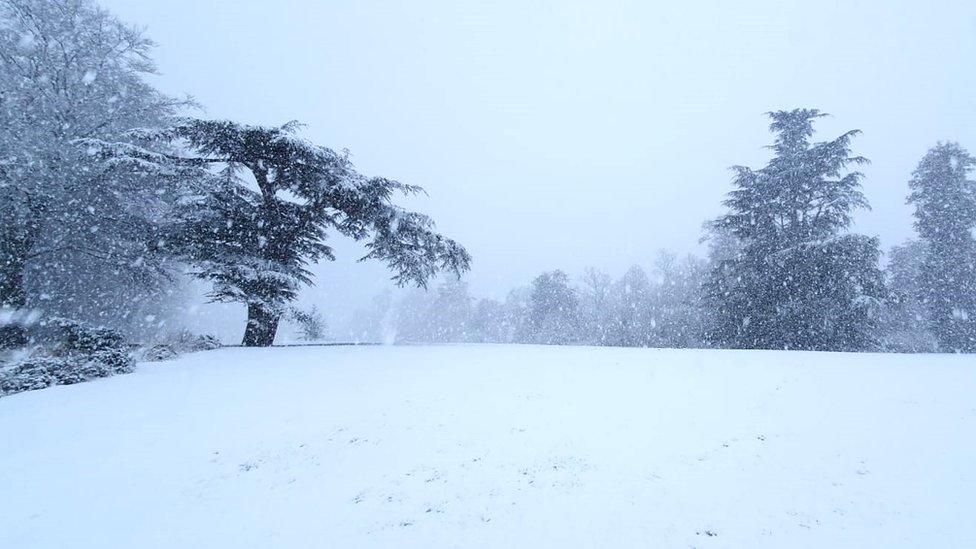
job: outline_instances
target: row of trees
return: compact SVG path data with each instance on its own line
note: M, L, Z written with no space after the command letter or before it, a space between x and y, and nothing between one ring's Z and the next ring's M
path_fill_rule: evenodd
M703 262L691 256L680 260L675 255L661 253L650 276L639 266L632 267L619 281L596 269L588 269L580 285L574 284L564 272L558 270L541 274L528 286L512 290L504 301L473 298L464 280L445 280L430 291L411 291L397 298L389 290L376 297L370 307L359 312L348 335L352 340L421 343L444 342L473 342L675 347L700 347L700 306L698 295L705 273Z
M306 142L295 135L299 124L260 128L231 121L208 121L181 117L193 104L160 94L145 81L154 70L149 54L152 44L139 29L126 25L88 0L0 0L0 241L0 305L3 309L2 343L9 346L28 342L23 319L67 317L118 328L133 336L155 329L155 320L180 299L184 272L212 283L212 300L244 303L249 313L244 345L271 345L279 321L303 285L312 283L308 265L334 256L324 239L332 232L367 243L367 257L387 263L396 283L424 285L438 271L464 272L471 258L459 244L436 233L429 217L397 207L395 197L420 193L422 188L359 173L344 154Z
M268 346L303 285L313 283L309 265L334 258L325 238L334 233L365 242L368 258L386 263L396 283L423 286L440 271L459 275L470 267L470 256L459 244L437 233L429 217L397 207L397 198L421 192L421 188L359 173L346 155L299 139L297 123L268 127L186 118L192 102L165 96L149 85L152 43L138 29L125 24L87 0L0 0L0 344L25 344L34 319L65 317L116 328L136 337L158 330L159 320L181 309L186 273L210 283L212 300L244 303L248 311L244 344ZM772 159L762 168L736 167L725 214L705 225L712 252L706 260L663 258L650 275L635 267L619 280L591 270L577 287L560 271L545 273L503 302L470 300L462 284L449 284L367 314L384 334L415 341L451 340L787 349L856 350L891 348L976 351L976 186L970 178L976 161L957 143L938 144L922 160L909 181L919 240L894 249L885 273L878 239L849 232L856 210L868 207L857 168L868 160L852 152L857 130L824 142L814 140L814 122L825 114L813 109L771 112Z
M831 141L813 142L813 121L825 115L815 109L770 112L775 139L771 148L774 157L761 170L735 167L734 189L725 201L729 212L706 226L713 237L729 240L736 251L715 262L704 288L708 314L704 338L715 346L741 348L840 350L864 350L884 348L888 329L881 322L901 309L913 312L942 351L971 352L976 348L976 294L976 184L968 178L975 160L956 143L939 144L925 155L912 175L908 202L914 205L920 244L910 243L892 255L892 274L886 278L880 267L881 250L877 239L849 232L855 210L869 206L860 190L862 174L852 168L868 161L852 153L852 139L860 132L852 130Z
M862 350L976 352L976 201L976 184L969 178L976 161L956 143L939 144L924 156L909 183L920 239L893 248L883 269L878 239L849 232L855 210L869 206L860 189L862 174L854 169L868 160L851 152L856 129L827 142L813 142L815 120L826 115L810 108L770 113L773 158L760 170L737 166L725 214L705 225L711 251L707 259L688 258L678 262L674 256L661 254L651 276L634 266L618 281L591 269L574 285L561 270L542 274L527 288L513 290L504 302L471 299L463 283L447 282L431 295L411 294L395 303L387 294L362 316L353 336L367 339L390 338L406 342L471 341L671 347L700 347L858 351Z

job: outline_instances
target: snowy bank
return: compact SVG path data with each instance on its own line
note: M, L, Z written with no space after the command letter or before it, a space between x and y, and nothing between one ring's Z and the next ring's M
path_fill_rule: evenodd
M390 547L974 547L976 534L969 523L976 510L976 369L972 356L847 354L510 346L231 348L189 355L170 362L141 365L135 374L11 396L0 401L0 547Z

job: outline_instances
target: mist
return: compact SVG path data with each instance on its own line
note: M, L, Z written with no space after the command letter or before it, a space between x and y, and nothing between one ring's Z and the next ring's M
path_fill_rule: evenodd
M760 166L768 157L767 110L815 107L833 115L818 122L818 139L828 139L852 128L863 130L854 147L866 158L864 191L873 209L858 213L854 230L881 237L883 250L912 236L912 220L905 202L908 177L921 155L938 141L976 142L976 73L971 69L976 47L976 7L965 1L910 2L894 1L793 3L697 1L662 6L644 2L326 2L283 0L273 6L257 1L109 0L101 4L124 19L142 24L158 45L154 53L161 75L154 84L167 94L191 94L204 109L196 115L270 125L299 119L309 140L337 149L347 148L360 171L423 186L429 194L408 204L436 218L439 229L463 242L476 260L467 278L475 295L500 298L542 271L559 268L575 276L591 265L619 276L630 264L649 265L658 249L699 254L702 222L719 215L733 165ZM300 303L318 303L335 324L391 284L382 265L355 262L364 253L360 245L334 238L338 260L315 266L316 285L304 291ZM207 323L238 311L236 307L201 308Z

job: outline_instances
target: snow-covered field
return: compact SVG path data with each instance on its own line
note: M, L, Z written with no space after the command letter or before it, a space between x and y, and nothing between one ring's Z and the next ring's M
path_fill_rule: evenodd
M972 357L490 346L229 349L194 354L168 363L142 364L136 374L0 398L0 547L15 548L471 547L976 547L976 360Z

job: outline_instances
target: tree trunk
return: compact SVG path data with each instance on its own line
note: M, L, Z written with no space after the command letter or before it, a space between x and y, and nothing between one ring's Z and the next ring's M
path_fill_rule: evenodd
M242 345L249 347L264 347L272 345L276 334L280 317L280 314L270 312L259 305L252 304L248 304L248 318Z

